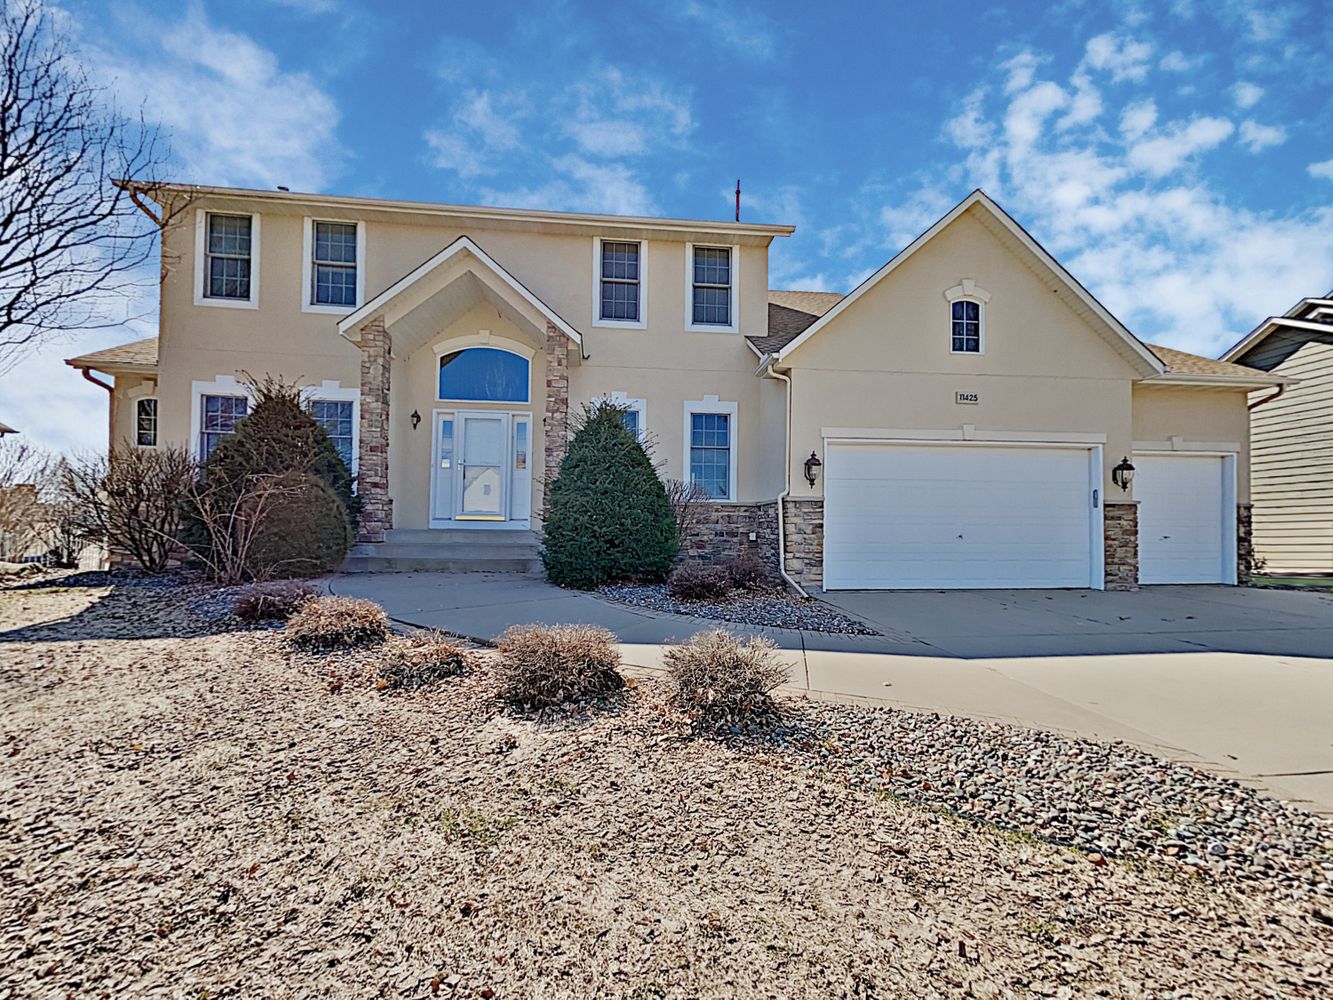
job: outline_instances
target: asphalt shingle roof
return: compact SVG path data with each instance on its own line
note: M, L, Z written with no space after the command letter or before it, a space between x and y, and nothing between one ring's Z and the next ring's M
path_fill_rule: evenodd
M136 369L155 368L158 360L158 338L152 337L109 348L73 358L67 359L66 363L76 368L113 369Z

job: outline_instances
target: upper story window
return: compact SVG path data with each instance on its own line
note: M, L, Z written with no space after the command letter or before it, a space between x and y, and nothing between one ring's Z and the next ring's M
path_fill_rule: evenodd
M200 461L206 461L223 437L235 431L236 426L248 413L249 398L242 396L219 395L202 395L200 399L201 413L199 451Z
M206 277L206 295L210 298L241 300L248 301L251 297L252 259L252 217L209 213L207 220Z
M736 247L701 246L687 245L689 276L688 328L695 329L735 330Z
M158 402L156 398L149 397L136 400L135 411L136 445L143 447L153 447L157 445L158 423Z
M473 347L443 355L440 359L438 394L440 400L523 403L529 402L530 362L526 358L508 351L487 347Z
M594 312L596 325L641 328L645 325L646 244L638 241L617 241L597 239L594 242L596 279Z
M982 340L981 333L981 303L970 300L957 300L951 303L951 350L955 353L980 353Z
M303 311L343 313L356 308L363 300L364 276L364 224L353 222L317 220L307 218L305 223L303 276L305 289Z
M241 308L257 308L259 285L260 216L251 214L209 212L201 209L196 213L195 270L195 304Z
M351 400L331 400L313 399L310 404L311 416L327 433L349 470L353 469L354 445L353 425L354 417L354 406Z

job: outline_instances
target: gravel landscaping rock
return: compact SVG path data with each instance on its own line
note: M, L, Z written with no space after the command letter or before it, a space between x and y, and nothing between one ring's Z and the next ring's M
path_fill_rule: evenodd
M787 702L793 725L764 741L692 739L655 680L632 686L620 707L543 725L505 712L486 666L415 693L386 698L373 687L373 652L293 656L279 634L212 631L179 595L144 587L0 591L0 997L281 997L710 998L809 997L1328 997L1333 991L1333 915L1323 899L1279 879L1228 880L1150 856L1094 854L1053 846L900 798L913 781L923 795L958 774L992 774L977 799L1004 789L1005 768L1032 770L1022 794L1039 808L1054 800L1059 743L1017 736L994 777L997 733L926 718ZM1066 813L1100 815L1130 787L1123 747L1067 763ZM1239 839L1201 825L1187 842L1208 865L1213 842L1240 853ZM893 759L908 773L897 787L881 765ZM1108 760L1116 790L1097 785ZM1248 800L1231 817L1251 823Z
M1170 762L1120 742L1106 743L958 717L878 708L862 708L810 701L796 711L795 724L778 733L776 740L794 749L804 766L836 773L855 786L943 809L960 816L1105 858L1164 861L1234 883L1255 884L1288 898L1333 900L1333 822L1186 764Z
M738 592L731 599L721 602L705 602L681 601L672 597L666 584L645 585L614 585L600 588L596 593L614 602L663 612L744 625L856 635L876 635L881 634L862 622L816 600L799 598L780 591L762 592Z

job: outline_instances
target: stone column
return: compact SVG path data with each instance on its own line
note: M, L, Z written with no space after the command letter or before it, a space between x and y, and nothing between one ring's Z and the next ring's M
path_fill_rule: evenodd
M1104 532L1105 546L1104 573L1105 587L1109 590L1138 590L1138 505L1134 503L1104 503Z
M1253 545L1252 504L1242 503L1237 506L1237 584L1246 585L1251 582L1255 569L1255 562Z
M806 499L788 498L784 505L784 531L785 571L804 588L820 588L823 584L824 501L818 498Z
M364 542L383 542L385 532L392 527L392 503L389 493L389 443L391 341L382 317L374 317L359 329L360 365L360 426L357 487L363 503L357 539Z
M558 474L569 443L569 402L568 345L566 335L553 324L548 322L545 339L545 381L546 395L544 421L545 443L543 497L544 503L549 501L550 489Z

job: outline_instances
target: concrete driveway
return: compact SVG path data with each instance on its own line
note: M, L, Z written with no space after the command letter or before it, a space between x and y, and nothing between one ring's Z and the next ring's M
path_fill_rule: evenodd
M806 631L731 628L737 632L766 634L781 646L792 670L792 689L817 696L988 718L1104 739L1120 739L1245 780L1317 810L1333 813L1333 595L1223 587L1153 587L1130 593L1076 591L844 592L822 595L825 601L874 625L882 636L832 636ZM393 574L336 577L332 591L379 600L398 621L489 639L517 622L602 624L620 636L629 666L659 670L662 645L715 623L617 606L587 594L560 590L536 578L465 574Z

